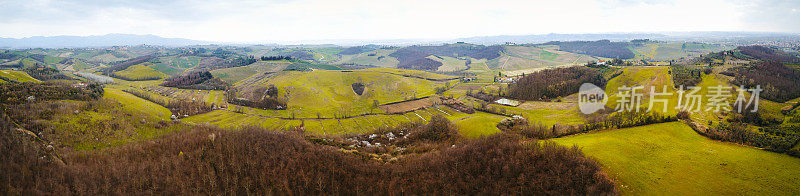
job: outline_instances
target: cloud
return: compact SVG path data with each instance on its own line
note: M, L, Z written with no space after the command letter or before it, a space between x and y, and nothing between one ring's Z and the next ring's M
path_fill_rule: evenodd
M244 0L232 1L186 0L167 1L147 0L142 1L118 0L61 1L47 0L13 1L0 0L0 37L15 37L65 35L95 35L113 33L153 34L163 36L218 41L269 41L284 42L294 40L339 39L449 38L488 35L541 34L546 33L581 33L647 31L695 31L702 30L725 31L753 30L764 31L799 31L797 3L792 1L768 0L741 2L737 0L682 0L668 1L646 0L580 0L558 1L502 0L405 0L401 1L377 0L289 0L255 1Z
M761 31L799 32L800 32L800 12L796 12L800 5L800 1L792 0L750 0L740 2L743 6L743 23L750 29Z

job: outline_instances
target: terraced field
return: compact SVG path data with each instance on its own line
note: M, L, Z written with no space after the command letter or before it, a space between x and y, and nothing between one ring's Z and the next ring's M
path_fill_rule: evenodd
M556 143L569 146L575 145L580 147L585 154L596 159L603 165L603 169L614 179L623 194L640 195L664 194L671 195L729 195L733 194L754 195L796 195L800 193L800 159L786 155L712 140L699 135L681 122L673 122L616 130L611 130L554 139Z

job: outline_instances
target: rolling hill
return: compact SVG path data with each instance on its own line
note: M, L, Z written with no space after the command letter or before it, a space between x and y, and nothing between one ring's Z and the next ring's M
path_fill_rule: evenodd
M317 70L309 72L290 71L277 73L270 77L257 78L253 77L244 80L236 84L235 88L245 95L252 93L258 88L273 85L279 89L278 97L287 100L289 112L298 117L317 117L317 113L323 117L353 115L381 111L374 107L374 101L381 104L423 97L434 94L434 88L438 86L435 82L418 78L378 72L360 71L356 72L348 71L339 71ZM352 87L354 83L364 84L365 89L362 95L355 93Z
M680 122L673 122L572 136L552 140L562 145L577 145L589 156L599 161L603 167L617 182L623 194L639 195L660 194L676 194L680 195L703 194L792 195L797 195L800 191L800 158L790 156L708 139L695 133L691 128Z

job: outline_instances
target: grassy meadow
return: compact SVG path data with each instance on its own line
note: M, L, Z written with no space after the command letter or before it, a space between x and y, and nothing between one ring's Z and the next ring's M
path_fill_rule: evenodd
M155 80L165 78L167 77L167 75L155 69L148 66L142 65L132 65L126 69L121 71L114 72L114 75L123 79L130 80Z
M26 73L21 71L5 70L0 70L0 76L17 82L40 82L40 81L32 77Z
M796 195L800 193L800 158L733 144L711 140L696 133L689 127L679 121L617 130L610 130L555 139L551 140L559 144L570 146L575 145L579 147L589 156L599 161L608 174L612 176L623 194L640 195L664 194L669 195L728 195L732 194L755 195Z

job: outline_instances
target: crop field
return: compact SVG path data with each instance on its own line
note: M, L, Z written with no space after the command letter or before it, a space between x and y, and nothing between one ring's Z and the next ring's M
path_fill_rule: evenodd
M4 70L0 70L0 76L4 77L11 80L19 82L40 82L40 81L32 77L26 73L21 71Z
M161 79L167 77L167 74L162 73L157 70L147 66L141 65L133 65L124 70L120 71L114 72L114 75L123 79L130 80L154 80Z
M662 194L675 195L726 195L733 194L756 195L796 195L800 193L800 159L790 156L708 139L695 133L691 128L680 122L673 122L616 130L611 130L553 139L557 143L568 146L577 145L589 156L599 161L603 167L616 181L623 194L640 195Z

